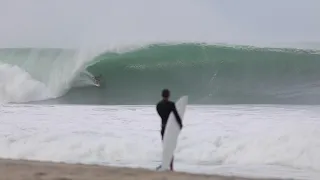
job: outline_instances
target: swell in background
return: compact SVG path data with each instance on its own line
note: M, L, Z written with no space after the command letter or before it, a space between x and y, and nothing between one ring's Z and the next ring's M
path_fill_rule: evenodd
M32 99L29 92L21 96L21 92L25 92L24 86L19 78L7 80L1 95L11 102L26 102L51 99L42 103L65 103L88 104L154 104L160 97L160 93L163 88L170 88L174 99L184 95L189 95L190 104L231 104L238 103L243 104L247 103L278 104L320 104L320 98L320 74L318 70L320 63L320 56L317 50L262 48L252 47L185 43L187 44L153 44L146 46L109 50L95 56L79 51L63 49L2 49L2 56L7 61L1 61L15 66L29 75L31 79L41 85L33 85L30 92L39 92ZM93 85L92 75L102 75L102 86L98 88Z

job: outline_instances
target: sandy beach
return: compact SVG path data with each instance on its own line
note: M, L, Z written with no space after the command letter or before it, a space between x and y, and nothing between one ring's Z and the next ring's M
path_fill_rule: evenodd
M134 168L126 168L92 165L59 163L38 161L20 160L0 159L0 170L1 180L172 180L205 180L249 180L249 179L237 177L224 177L212 175L207 175L193 174L178 172L158 172L144 169Z

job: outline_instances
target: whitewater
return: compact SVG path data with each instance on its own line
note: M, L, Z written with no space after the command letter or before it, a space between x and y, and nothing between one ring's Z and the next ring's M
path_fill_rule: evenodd
M294 106L280 105L276 106L256 105L220 105L214 106L188 105L184 122L184 128L179 138L178 144L175 155L175 171L184 171L196 173L214 174L255 177L305 179L318 179L320 174L319 154L320 148L320 139L319 106ZM47 160L58 162L78 163L147 168L154 169L161 161L160 121L153 106L102 106L40 105L8 105L1 106L0 147L1 157L19 159Z
M50 50L48 51L40 49L34 49L1 49L0 53L1 59L0 63L1 83L0 100L3 102L10 102L17 103L44 100L58 97L66 93L74 82L76 76L86 72L82 68L85 62L80 55L81 51L71 50ZM93 85L92 81L86 81L82 80L80 87L90 83ZM90 60L89 58L85 60Z

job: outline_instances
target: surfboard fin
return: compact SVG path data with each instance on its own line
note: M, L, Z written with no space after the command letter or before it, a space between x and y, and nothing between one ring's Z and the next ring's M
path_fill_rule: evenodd
M160 164L157 168L156 166L156 171L165 171Z
M157 168L156 166L156 171L169 171L169 169L163 169L161 165L160 164Z

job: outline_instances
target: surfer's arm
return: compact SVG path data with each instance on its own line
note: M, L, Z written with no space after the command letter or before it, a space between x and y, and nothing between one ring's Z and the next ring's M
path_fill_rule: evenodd
M159 102L156 106L156 110L158 114L159 115L160 115L159 110L160 112Z
M183 127L181 119L177 111L175 104L173 102L172 107L173 105L172 110L173 112L179 125L180 125L180 129L181 128Z

